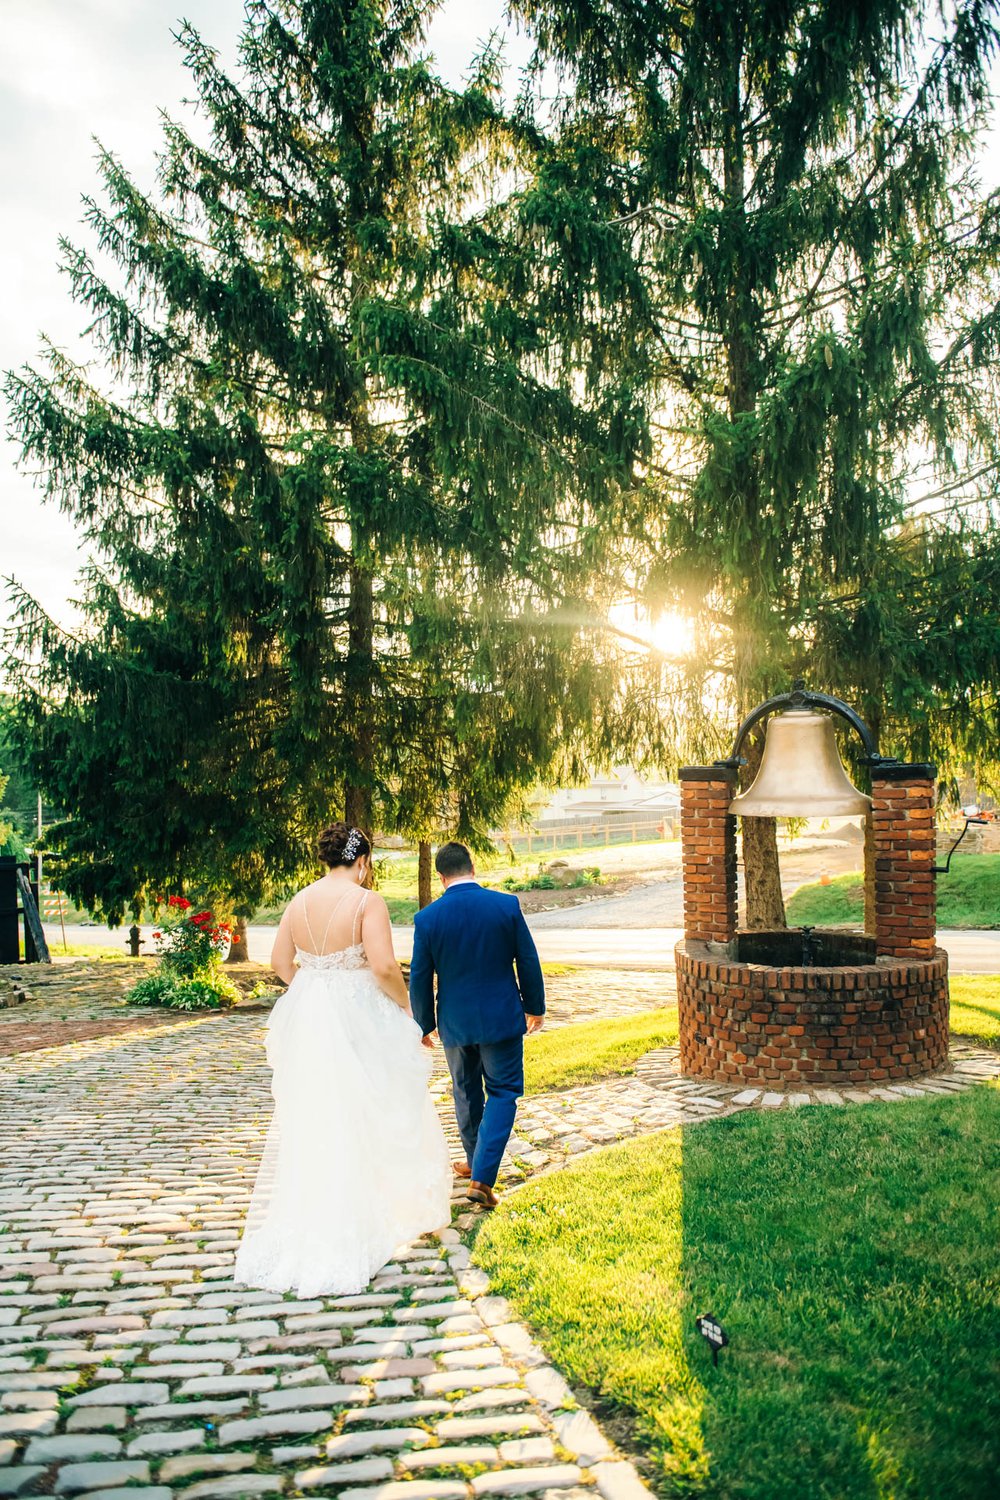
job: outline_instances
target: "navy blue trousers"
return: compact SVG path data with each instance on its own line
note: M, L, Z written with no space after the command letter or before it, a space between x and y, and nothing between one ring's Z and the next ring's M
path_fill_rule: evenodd
M524 1089L523 1054L523 1037L519 1035L501 1042L444 1048L453 1082L455 1109L460 1132L473 1180L492 1186L497 1178L503 1153L514 1124L517 1102Z

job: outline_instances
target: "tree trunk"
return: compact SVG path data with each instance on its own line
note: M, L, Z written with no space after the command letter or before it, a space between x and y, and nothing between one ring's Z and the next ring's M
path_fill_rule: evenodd
M875 898L876 879L874 830L872 814L870 810L864 816L862 825L864 834L864 932L871 937L875 937L877 929L876 904Z
M351 741L353 763L349 771L345 788L345 821L372 837L372 780L375 733L373 719L373 661L374 609L372 576L353 561L350 570L349 639L345 675L346 722Z
M877 924L875 895L876 881L874 828L872 811L870 807L863 819L862 825L864 836L864 932L873 938L876 934ZM872 692L866 705L865 717L876 747L880 746L882 725L882 712L877 697ZM872 790L869 779L868 791Z
M247 939L246 919L242 916L237 916L233 927L231 947L226 961L230 963L245 962L249 959Z
M756 409L758 394L757 312L753 291L750 253L735 262L727 298L724 326L727 373L727 404L733 426ZM784 928L786 923L777 850L776 827L774 818L748 818L741 821L747 927L753 929ZM728 37L729 75L723 93L723 179L727 211L740 226L743 245L749 247L745 205L745 153L740 73L743 41L736 15L729 18L733 33ZM749 574L745 581L746 594L735 614L734 670L737 708L741 718L749 710L758 694L763 626L771 606L762 582ZM759 525L758 478L753 459L743 454L734 464L735 487L751 534ZM747 763L741 778L743 790L751 784L761 761L764 735L755 732L746 746Z
M421 910L431 903L432 897L432 876L431 845L429 841L420 841L418 848L418 905Z
M782 893L777 845L776 822L775 818L749 817L741 820L746 912L746 926L750 929L781 929L787 925ZM764 737L757 731L752 731L746 746L747 765L741 771L741 786L744 791L752 784L762 760Z

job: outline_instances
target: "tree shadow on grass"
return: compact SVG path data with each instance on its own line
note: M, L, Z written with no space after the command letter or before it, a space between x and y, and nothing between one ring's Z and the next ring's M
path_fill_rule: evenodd
M978 1087L961 1096L845 1110L814 1108L739 1116L641 1138L594 1154L562 1172L530 1182L482 1226L475 1253L571 1383L587 1391L633 1449L649 1483L663 1496L712 1496L722 1500L883 1500L949 1494L969 1500L992 1496L1000 1453L1000 1385L989 1365L1000 1343L994 1210L999 1192L1000 1091ZM705 1310L717 1314L732 1338L716 1369L693 1321Z
M684 1279L693 1314L709 1308L719 1316L733 1341L713 1370L705 1350L699 1370L705 1385L704 1438L712 1457L713 1495L773 1500L956 1495L966 1500L993 1495L1000 1456L1000 1385L985 1391L1000 1332L996 1292L995 1210L1000 1093L978 1088L963 1096L870 1106L847 1113L818 1106L780 1114L748 1114L686 1133L684 1148Z

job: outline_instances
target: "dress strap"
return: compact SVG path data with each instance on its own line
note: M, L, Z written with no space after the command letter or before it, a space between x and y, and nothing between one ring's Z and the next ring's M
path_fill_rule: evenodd
M308 903L305 890L300 893L302 900L302 909L308 936L311 947L311 951L318 955L323 954L331 926L340 908L351 892L349 887L334 905L330 913L325 926L321 942L317 945L308 914Z
M368 898L369 892L366 890L362 895L355 912L352 933L352 946L358 946L360 939L360 926L364 911Z
M344 891L339 899L335 904L329 915L324 931L321 945L317 952L321 954L325 952L325 947L331 926L338 912L351 893L351 888Z
M309 921L308 910L308 903L306 899L306 893L303 889L297 898L300 902L303 916L309 941L311 945L311 951L315 952L319 952L315 942L315 938Z

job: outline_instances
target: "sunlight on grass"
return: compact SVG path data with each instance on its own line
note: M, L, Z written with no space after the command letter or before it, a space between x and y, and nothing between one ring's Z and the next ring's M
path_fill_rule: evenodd
M670 1476L682 1494L702 1488L709 1470L700 1421L705 1389L689 1363L690 1341L685 1332L688 1310L682 1275L683 1227L682 1135L677 1130L656 1138L658 1148L650 1154L650 1141L590 1157L585 1166L552 1175L515 1194L481 1226L475 1255L495 1280L495 1290L511 1298L529 1319L561 1371L641 1419L643 1450L653 1452L661 1474Z
M50 952L54 958L66 957L95 960L104 963L114 963L126 966L135 962L127 953L124 938L120 949L96 944L78 943L69 943L65 948L60 938L53 940L49 939ZM143 957L153 956L144 952Z
M988 1045L1000 1046L1000 975L955 975L950 977L950 1026L953 1034L972 1037Z
M525 1051L526 1094L536 1094L593 1082L603 1078L631 1075L638 1059L652 1049L677 1042L678 1030L676 1005L629 1016L564 1026L528 1039Z
M654 1463L653 1483L664 1496L710 1495L720 1500L863 1500L946 1495L972 1500L992 1496L1000 1457L1000 1384L991 1373L1000 1336L1000 1265L996 1252L995 1206L1000 1196L1000 1089L987 1085L961 1095L842 1110L807 1107L796 1111L751 1113L647 1137L600 1152L514 1192L481 1226L474 1254L569 1379L591 1390L632 1428L634 1449ZM717 1369L694 1328L694 1315L710 1310L720 1317L732 1340Z
M825 926L862 925L864 920L864 900L863 875L860 871L834 877L828 884L811 883L799 887L786 902L786 916L789 926L810 925Z

